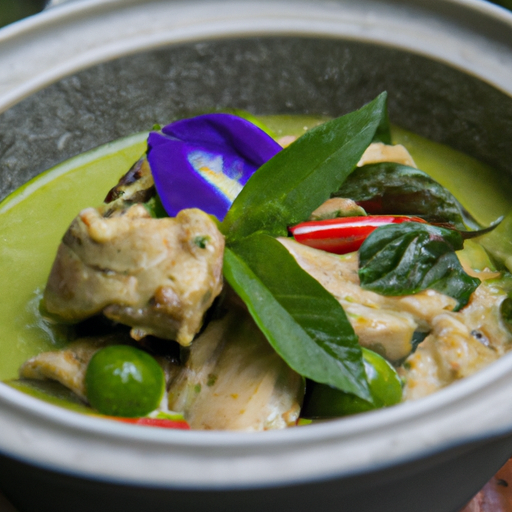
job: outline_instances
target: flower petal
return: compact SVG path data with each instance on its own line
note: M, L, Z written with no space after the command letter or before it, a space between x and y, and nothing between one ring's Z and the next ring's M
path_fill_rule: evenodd
M148 158L157 191L164 207L169 215L174 216L182 209L196 207L223 220L231 204L250 177L258 168L283 148L262 130L250 122L235 115L217 113L203 115L188 119L181 120L166 126L159 132L151 132L148 139Z

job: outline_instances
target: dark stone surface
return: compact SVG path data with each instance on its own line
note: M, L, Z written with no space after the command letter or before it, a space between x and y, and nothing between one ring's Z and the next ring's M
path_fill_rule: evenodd
M512 173L509 142L512 138L512 99L479 80L437 62L395 49L339 40L307 38L270 38L233 39L193 43L129 56L88 69L67 78L37 93L0 115L0 198L4 196L35 175L63 160L104 143L135 132L151 129L154 123L164 124L177 117L212 108L233 107L245 109L257 114L280 113L305 113L339 115L358 108L384 90L389 91L391 120L397 124L475 156L505 172Z

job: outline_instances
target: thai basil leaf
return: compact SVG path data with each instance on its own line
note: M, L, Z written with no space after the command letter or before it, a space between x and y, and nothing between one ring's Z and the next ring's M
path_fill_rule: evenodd
M489 233L495 230L504 220L504 216L501 216L493 222L488 226L483 228L471 231L459 231L463 240L467 240L479 237Z
M382 114L380 122L373 139L372 142L379 142L385 144L392 145L391 127L388 114L387 101L386 103L386 108Z
M321 125L309 131L266 163L254 174L234 201L222 224L222 230L229 240L239 240L256 232L264 232L275 236L286 235L288 226L304 220L338 188L352 171L368 146L382 127L387 115L386 101L387 93L383 93L374 100L359 110Z
M426 224L412 222L396 225L388 225L380 227L370 234L359 250L359 274L361 286L365 289L377 292L383 295L395 296L412 294L427 289L433 289L455 298L458 302L458 310L466 304L470 296L480 283L479 279L471 277L464 272L455 252L464 246L460 234L456 231Z
M466 229L462 208L454 196L445 188L425 173L412 167L392 162L381 162L360 167L353 172L333 196L350 198L359 203L369 214L383 214L412 215L419 216L431 223L449 223L462 230Z
M298 373L317 382L324 383L371 401L358 339L341 306L332 295L300 267L286 249L273 237L263 234L255 234L226 249L224 263L224 276L247 306L255 321L278 354Z

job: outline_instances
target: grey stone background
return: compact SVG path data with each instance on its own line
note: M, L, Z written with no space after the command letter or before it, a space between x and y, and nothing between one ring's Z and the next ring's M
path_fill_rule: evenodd
M477 157L512 176L511 142L512 138L512 99L479 80L437 62L398 50L359 43L328 39L267 37L200 42L133 55L93 67L66 78L37 93L0 115L0 198L4 196L35 175L63 160L104 143L137 132L150 129L156 123L164 124L178 117L213 108L232 107L244 109L257 114L287 113L340 115L360 107L384 90L388 90L391 121L399 125Z

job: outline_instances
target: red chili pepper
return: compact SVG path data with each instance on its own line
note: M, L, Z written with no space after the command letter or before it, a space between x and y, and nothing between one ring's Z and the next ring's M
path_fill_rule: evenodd
M345 217L315 221L308 221L289 228L296 241L305 245L318 249L337 254L345 254L351 252L357 251L369 234L379 227L385 225L394 223L413 222L427 223L419 217L384 215L375 215L373 216Z
M136 418L116 417L110 416L107 418L122 422L132 424L147 426L164 428L179 429L189 430L190 428L189 424L184 420L175 420L156 418L150 418L144 417L140 418Z

